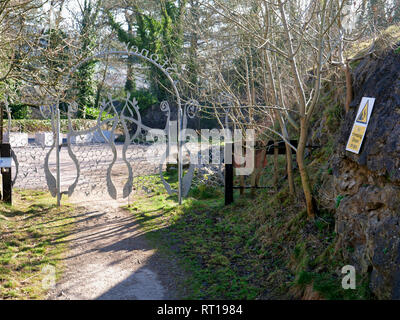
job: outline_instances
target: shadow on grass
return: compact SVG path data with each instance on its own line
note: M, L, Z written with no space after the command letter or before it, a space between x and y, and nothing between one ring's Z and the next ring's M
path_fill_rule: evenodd
M249 242L255 231L252 226L244 221L244 217L232 215L231 207L224 207L224 197L222 188L211 188L201 185L196 188L192 188L187 199L184 199L182 206L177 206L177 196L164 193L149 197L140 198L132 205L128 207L145 232L152 245L168 256L175 256L182 268L188 276L185 282L181 284L181 288L186 290L186 298L195 299L255 299L260 293L260 289L257 283L263 274L263 269L257 261L257 254ZM176 183L176 175L168 178L169 183Z
M67 206L61 210L54 205L54 201L48 193L27 190L21 191L15 190L13 207L0 203L0 210L7 220L0 220L0 299L34 299L43 298L45 293L41 285L42 276L41 269L48 264L56 266L64 247L61 243L53 243L53 238L67 235L72 224L73 216L78 214L74 208Z

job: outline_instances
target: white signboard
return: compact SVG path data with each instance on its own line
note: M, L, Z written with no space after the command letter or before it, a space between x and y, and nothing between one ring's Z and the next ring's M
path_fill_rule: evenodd
M375 98L363 97L358 110L357 114L346 148L346 150L357 154L359 153L367 128L375 102Z
M5 158L0 158L0 168L11 168L11 163L12 159L11 157L7 158L3 157Z

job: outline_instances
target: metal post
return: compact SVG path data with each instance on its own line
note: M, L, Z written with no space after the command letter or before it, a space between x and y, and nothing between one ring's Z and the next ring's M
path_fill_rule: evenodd
M178 132L177 136L178 142L177 146L178 150L178 155L177 159L178 165L178 184L179 182L178 191L178 195L179 205L183 204L182 203L182 168L183 170L182 163L182 151L181 142L182 120L182 112L181 107L182 106L178 105Z
M60 114L59 105L57 102L56 109L56 172L57 178L56 178L57 198L57 206L59 207L61 204L61 193L60 172L60 123Z
M11 167L7 168L1 168L2 179L3 191L2 200L7 203L12 204L12 182L11 171ZM10 144L0 144L0 157L9 158L11 157L11 149Z
M229 205L229 204L233 203L233 165L231 164L225 164L225 205Z
M229 205L229 204L233 203L233 154L232 150L233 144L231 143L226 143L225 146L225 205ZM230 155L231 159L228 158Z

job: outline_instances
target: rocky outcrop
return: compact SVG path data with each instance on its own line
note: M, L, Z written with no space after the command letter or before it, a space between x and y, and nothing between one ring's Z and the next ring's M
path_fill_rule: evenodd
M344 120L339 133L335 154L331 160L338 207L336 211L336 231L339 237L338 247L342 248L343 253L356 267L357 271L363 273L370 272L370 288L378 299L400 299L400 54L392 50L379 57L368 57L362 60L354 72L353 77L355 97L351 105L351 109ZM363 96L376 98L375 105L360 153L356 154L344 150L353 124L360 101Z

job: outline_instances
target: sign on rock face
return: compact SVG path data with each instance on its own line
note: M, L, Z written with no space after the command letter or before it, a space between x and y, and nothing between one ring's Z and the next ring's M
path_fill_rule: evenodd
M358 154L361 148L361 147L369 121L374 106L375 98L363 97L359 107L355 121L353 126L352 131L347 144L346 150Z

